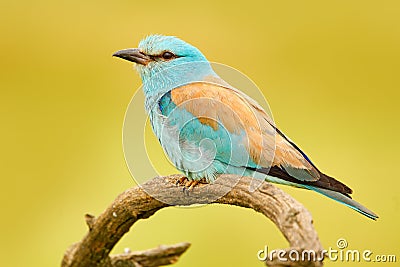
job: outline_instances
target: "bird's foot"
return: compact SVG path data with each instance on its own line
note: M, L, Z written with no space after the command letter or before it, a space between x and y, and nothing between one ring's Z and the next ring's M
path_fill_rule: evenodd
M192 181L187 181L183 189L183 191L188 193L194 190L192 189L197 186L200 182L199 180L190 180Z
M198 186L200 184L207 184L207 182L205 178L203 178L199 180L190 180L186 177L181 177L181 178L177 180L176 185L184 186L183 187L183 192L187 193L187 194L194 189L194 187Z
M182 177L180 178L176 181L176 185L184 186L188 181L189 183L189 179L186 177Z

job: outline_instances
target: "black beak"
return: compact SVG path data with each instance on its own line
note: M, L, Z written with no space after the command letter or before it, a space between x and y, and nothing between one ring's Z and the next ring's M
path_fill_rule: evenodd
M135 48L129 48L131 49L126 49L118 51L113 54L113 56L117 57L133 62L138 63L136 64L147 65L151 60L151 58L144 53L139 50L141 49Z

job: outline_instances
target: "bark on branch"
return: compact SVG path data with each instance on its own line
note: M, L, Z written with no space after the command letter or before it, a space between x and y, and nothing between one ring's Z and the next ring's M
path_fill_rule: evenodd
M310 214L302 205L280 189L265 181L253 192L249 192L249 186L252 182L252 178L243 177L238 181L238 176L228 175L220 175L214 184L199 185L187 195L182 191L182 187L176 185L177 180L183 176L176 175L166 177L157 177L138 187L131 188L120 194L108 208L98 217L86 216L86 221L89 227L89 231L81 241L73 245L66 251L62 263L62 267L93 266L105 267L116 266L158 266L170 264L176 262L181 254L185 252L190 244L182 243L171 246L161 246L157 248L145 251L109 256L110 252L115 245L137 220L148 218L160 209L173 205L187 205L209 203L216 203L234 205L252 209L263 214L272 220L290 244L290 248L285 251L295 250L301 254L305 250L313 250L318 254L323 250L312 222L312 218ZM302 261L279 261L276 256L272 261L266 261L267 266L322 266L322 261L302 259ZM221 197L221 192L228 192ZM164 199L163 203L157 199Z

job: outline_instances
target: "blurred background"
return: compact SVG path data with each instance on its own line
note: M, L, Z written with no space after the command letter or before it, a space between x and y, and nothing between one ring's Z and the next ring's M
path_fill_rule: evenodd
M130 64L111 57L112 53L120 49L136 46L141 39L151 33L175 35L198 47L211 60L229 65L248 75L262 90L269 103L277 125L306 152L320 169L344 182L354 189L353 197L381 216L374 222L339 204L317 194L303 190L281 187L306 206L311 212L323 246L335 248L338 238L346 238L349 249L372 250L374 254L396 254L399 262L400 178L398 173L399 155L400 21L400 2L394 1L219 1L188 2L184 1L18 1L2 0L0 4L0 108L1 112L0 165L1 181L0 266L58 266L67 247L81 239L87 230L83 217L85 213L100 214L120 192L135 185L125 164L122 146L122 127L125 111L133 95L140 85L140 80ZM257 259L256 253L266 245L273 249L287 247L287 243L272 223L254 211L236 207L211 205L197 208L173 208L163 209L147 220L138 222L112 252L121 253L126 246L136 251L160 245L188 241L193 245L175 266L264 266ZM364 263L327 262L325 266L360 266ZM166 164L164 156L159 154L159 165ZM391 263L369 264L376 266L396 266ZM176 173L171 167L167 173Z

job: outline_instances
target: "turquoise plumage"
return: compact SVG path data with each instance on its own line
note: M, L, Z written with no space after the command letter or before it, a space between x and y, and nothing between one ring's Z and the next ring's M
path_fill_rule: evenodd
M226 173L249 176L277 183L313 190L344 204L370 218L377 219L377 215L352 199L350 195L353 191L341 182L321 172L297 146L279 130L268 115L258 103L220 78L202 53L195 47L175 37L158 35L151 35L140 42L139 48L118 51L113 55L135 63L142 80L145 97L145 108L149 115L153 130L165 152L175 166L191 180L197 181L203 178L212 183L219 174Z

